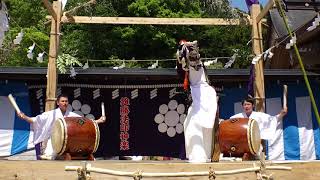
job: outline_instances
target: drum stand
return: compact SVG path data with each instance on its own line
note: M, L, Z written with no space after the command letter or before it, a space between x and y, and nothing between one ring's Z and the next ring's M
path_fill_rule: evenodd
M71 155L70 153L67 153L63 154L63 159L66 160L87 160L94 161L95 159L92 153L86 156L71 156Z

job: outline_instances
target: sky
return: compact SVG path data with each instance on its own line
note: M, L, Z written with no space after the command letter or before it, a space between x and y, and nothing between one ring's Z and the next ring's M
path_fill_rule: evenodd
M245 0L229 0L231 1L231 5L232 7L236 7L247 12L248 12L248 10ZM263 6L269 1L267 0L259 0L260 4L262 4Z

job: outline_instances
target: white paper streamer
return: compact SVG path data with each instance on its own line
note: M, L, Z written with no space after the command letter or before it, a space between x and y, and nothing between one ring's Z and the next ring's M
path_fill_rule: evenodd
M312 23L312 26L308 27L307 30L308 31L310 32L311 31L315 29L316 29L317 25L318 27L320 23L320 15L318 12L317 16Z
M43 61L43 57L45 53L46 52L41 52L43 53L39 53L37 59L38 62L42 63Z
M123 61L122 65L114 67L112 68L115 69L121 69L125 67L125 61Z
M148 69L153 69L157 68L158 64L158 60L150 66L149 65Z
M14 44L16 45L20 44L24 35L24 33L22 29L20 33L18 33L18 34L14 40L13 41Z
M29 59L33 59L33 51L35 47L35 43L32 43L34 44L27 49L30 49L26 52L28 52L27 56Z

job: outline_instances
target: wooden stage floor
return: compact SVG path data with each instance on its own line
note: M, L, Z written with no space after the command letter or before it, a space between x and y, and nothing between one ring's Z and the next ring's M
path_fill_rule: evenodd
M178 177L169 177L165 178L161 177L157 178L153 177L143 177L143 173L151 173L149 172L160 173L187 172L195 172L199 171L204 172L209 172L210 167L215 171L221 171L248 168L252 168L254 163L260 163L255 161L237 162L203 163L197 164L188 163L184 161L139 161L113 160L98 160L96 161L86 161L93 167L129 172L135 172L141 169L142 173L142 179L187 179L191 180L200 179L208 179L208 176ZM81 166L85 163L82 161L25 161L9 160L0 160L0 179L46 179L46 180L77 179L78 176L76 171L65 171L65 166ZM267 174L272 173L274 179L289 180L299 179L306 180L315 180L320 179L320 161L314 161L308 162L300 161L292 162L288 161L282 162L273 162L267 161L266 166L283 166L292 167L292 171L284 170L267 170ZM244 173L233 175L217 175L215 179L256 179L256 174L253 172ZM119 180L134 179L133 177L117 176L92 172L90 173L91 179L102 179Z

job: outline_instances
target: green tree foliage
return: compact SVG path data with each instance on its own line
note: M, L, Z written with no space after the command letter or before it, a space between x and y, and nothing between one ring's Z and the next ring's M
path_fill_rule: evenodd
M12 66L39 66L44 64L38 63L37 62L35 57L33 60L27 58L27 51L29 46L36 42L38 47L34 52L36 58L36 54L41 53L44 51L48 51L49 38L44 23L47 12L43 7L42 2L37 0L22 1L20 0L11 0L6 2L9 13L10 20L9 24L10 28L9 32L7 32L2 51L5 52L1 58L1 65ZM21 30L23 31L24 37L20 45L14 45L13 41Z
M200 52L202 57L211 57L232 56L237 49L238 57L234 65L235 68L246 68L250 62L248 58L251 53L251 46L246 45L250 38L250 27L240 26L236 27L220 26L183 26L161 25L114 25L92 24L63 24L60 47L60 53L67 57L72 56L84 64L88 59L93 60L108 60L112 59L114 61L91 61L89 66L98 66L107 67L120 65L123 59L131 59L132 62L126 63L126 67L149 67L153 62L136 62L137 59L170 59L175 58L177 43L182 39L191 40L198 40L200 44ZM45 66L49 55L45 55L45 63L38 63L36 59L37 54L43 51L49 52L49 44L50 24L45 26L47 11L40 0L11 0L7 2L10 16L10 31L6 33L5 48L9 50L1 59L1 65L12 66ZM97 4L82 8L76 12L76 15L90 16L155 17L217 17L224 18L237 17L236 13L229 5L229 0L223 0L216 1L210 0L151 0L97 0ZM69 10L88 1L89 0L69 0L65 9ZM13 45L12 41L21 29L26 33L20 45ZM36 46L33 59L27 59L27 49L36 41ZM160 67L175 67L175 61L158 62ZM213 65L213 68L221 68L226 60L219 64Z
M229 1L221 0L201 0L200 3L201 8L203 11L205 16L212 17L233 18L235 15L236 17L236 11L230 7Z

